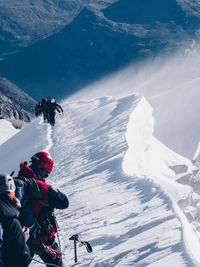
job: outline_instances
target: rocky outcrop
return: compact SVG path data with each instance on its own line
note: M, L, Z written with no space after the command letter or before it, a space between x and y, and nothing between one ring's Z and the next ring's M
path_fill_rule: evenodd
M21 128L23 126L28 122L30 122L33 117L34 119L34 108L36 103L34 99L33 99L27 94L22 90L5 78L0 75L0 119L5 119L9 121L13 124L13 126L17 128Z

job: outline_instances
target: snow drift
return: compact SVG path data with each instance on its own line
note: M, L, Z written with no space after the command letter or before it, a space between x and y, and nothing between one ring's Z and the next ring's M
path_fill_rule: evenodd
M89 266L152 266L161 267L170 265L177 266L198 266L200 260L198 255L199 247L198 233L195 214L195 204L199 203L200 198L197 192L194 193L193 184L188 182L197 170L188 159L184 158L170 150L153 136L154 122L151 105L142 97L136 94L121 98L105 97L94 100L71 101L67 100L63 102L65 116L57 117L55 128L43 123L42 119L37 119L0 146L0 152L1 172L17 171L19 164L22 160L29 160L34 153L44 150L48 152L53 156L55 163L53 171L47 181L53 186L65 192L69 198L70 205L67 210L56 212L59 225L59 231L64 259L64 266L69 266L73 261L73 245L68 239L73 233L81 233L84 239L90 241L94 250L93 254L86 254L84 247L80 246L78 250L78 257L83 267L90 262ZM190 215L191 221L187 217L186 213ZM32 266L39 265L33 262Z
M6 120L2 119L0 119L0 144L4 143L4 142L10 138L20 130L15 129L12 125L11 123Z

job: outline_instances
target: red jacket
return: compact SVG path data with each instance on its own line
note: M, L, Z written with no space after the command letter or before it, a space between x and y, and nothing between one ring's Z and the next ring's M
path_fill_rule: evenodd
M18 174L20 176L22 176L28 178L34 178L38 186L43 199L42 201L35 199L34 198L33 194L28 189L28 199L29 199L32 211L35 218L39 224L43 222L44 218L45 218L47 209L49 209L53 210L54 208L63 209L67 208L69 204L68 199L65 194L64 194L59 191L54 190L50 185L45 182L45 178L40 179L40 178L36 176L34 172L31 168L27 166L27 162L22 162L20 165L20 170ZM48 229L49 232L42 236L36 236L36 237L32 242L32 243L37 244L45 243L49 240L53 238L56 232L56 226L52 223Z

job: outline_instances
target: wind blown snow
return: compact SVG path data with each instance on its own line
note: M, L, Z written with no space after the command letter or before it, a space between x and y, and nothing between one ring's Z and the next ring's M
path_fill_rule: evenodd
M178 153L187 157L192 158L199 142L199 138L200 126L199 122L200 107L199 103L200 95L199 85L200 79L200 70L199 66L200 58L200 45L191 39L191 44L184 48L169 56L158 55L156 58L136 64L131 65L96 82L88 86L79 92L74 94L70 99L80 99L86 96L91 99L106 96L122 97L138 92L143 95L149 102L153 108L155 120L154 134L159 140Z
M43 123L42 119L37 119L0 146L0 152L1 172L18 171L19 163L24 160L28 161L33 154L39 151L45 150L53 156L55 164L53 171L47 180L52 186L61 190L69 197L70 205L67 210L56 210L63 255L64 266L70 266L73 262L73 242L68 240L73 233L81 233L83 239L90 242L93 247L93 253L88 255L83 245L78 248L78 258L81 266L91 266L95 267L106 266L148 266L152 267L175 266L200 266L200 257L198 253L200 249L197 219L194 214L198 213L197 207L200 202L200 196L194 190L190 177L196 177L197 169L189 160L175 153L160 142L153 136L154 126L153 110L147 100L139 95L135 94L120 98L104 97L93 100L74 100L66 99L62 104L65 116L57 116L55 128ZM30 266L39 266L34 261ZM190 216L190 221L186 215Z

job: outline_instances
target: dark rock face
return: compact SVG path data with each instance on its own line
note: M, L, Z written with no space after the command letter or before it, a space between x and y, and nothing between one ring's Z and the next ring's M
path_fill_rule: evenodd
M19 128L25 125L26 123L32 121L30 120L34 118L34 108L36 103L33 99L14 84L9 81L5 78L0 75L0 119L5 119L9 121L13 124L14 127Z

